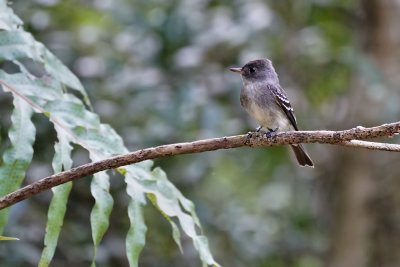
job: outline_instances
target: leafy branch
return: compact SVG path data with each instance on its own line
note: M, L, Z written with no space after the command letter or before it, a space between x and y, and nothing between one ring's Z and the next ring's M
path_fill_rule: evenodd
M88 151L91 161L96 162L117 155L128 153L122 139L112 127L101 122L99 116L90 109L90 103L86 92L78 78L50 51L23 28L23 22L4 1L0 0L0 62L2 66L0 70L0 89L12 94L14 108L11 115L11 126L8 131L9 142L0 160L0 197L16 191L22 183L34 153L33 145L36 135L36 126L32 120L33 113L41 113L53 124L57 137L54 147L52 166L55 174L71 168L74 143ZM168 179L167 175L159 168L152 168L153 164L150 160L118 169L124 177L129 204L127 209L130 225L125 239L126 255L130 266L139 266L139 256L146 242L147 227L145 221L143 210L148 201L157 207L163 217L169 221L172 229L172 236L178 247L182 248L180 234L184 233L192 239L194 247L198 252L203 265L220 266L213 258L192 201L186 198ZM91 232L93 241L92 266L96 266L96 257L98 248L109 226L109 219L114 203L113 197L110 192L110 175L106 172L96 172L91 181L90 190L95 202L90 215ZM52 187L52 199L49 206L44 245L39 263L41 267L49 266L55 252L67 207L68 199L72 184L66 183L58 187ZM3 208L0 212L0 235L8 221L9 210ZM11 73L7 72L7 64L18 68ZM79 92L80 99L73 91ZM177 226L176 221L181 227Z
M392 137L400 132L400 122L397 122L374 127L367 128L359 126L351 129L339 131L308 131L288 132L278 133L274 138L267 138L259 133L250 133L247 135L240 135L208 139L190 142L170 144L147 148L82 165L75 168L46 177L7 195L0 199L0 209L3 209L23 200L33 196L56 186L62 184L94 174L104 170L113 169L147 160L161 157L195 153L248 146L249 147L265 147L281 145L305 143L321 143L386 151L400 152L400 145L394 144L363 141L358 139L370 139L380 137Z

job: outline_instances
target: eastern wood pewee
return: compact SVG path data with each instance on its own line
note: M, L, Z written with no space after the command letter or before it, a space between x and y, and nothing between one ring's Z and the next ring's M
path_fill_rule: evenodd
M280 85L279 80L271 61L268 59L259 59L249 62L241 68L230 68L231 71L241 74L243 85L240 96L240 103L244 108L261 126L257 128L257 132L262 128L268 129L270 135L278 131L298 131L296 119L293 110L284 90ZM298 162L302 166L307 166L314 167L313 162L304 150L301 144L296 145L291 145Z

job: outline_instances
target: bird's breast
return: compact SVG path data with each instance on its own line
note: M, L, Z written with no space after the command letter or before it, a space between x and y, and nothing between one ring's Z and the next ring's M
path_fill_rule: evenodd
M246 90L242 90L241 94L240 99L241 104L251 117L256 120L258 124L265 128L274 129L278 128L280 132L281 131L287 131L292 130L291 127L290 122L287 117L282 110L277 104L273 98L268 101L268 92L264 92L264 95L255 94Z

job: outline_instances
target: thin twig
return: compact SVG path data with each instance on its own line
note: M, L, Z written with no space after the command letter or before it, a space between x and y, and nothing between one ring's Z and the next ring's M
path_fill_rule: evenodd
M349 140L351 141L347 141L343 142L343 145L351 147L362 148L364 148L372 150L376 150L394 152L400 152L400 145L396 144L383 143L375 142L364 141L356 140Z
M399 151L399 146L391 144L380 144L369 142L365 142L352 139L369 139L386 136L391 137L400 132L400 122L399 122L368 128L358 127L347 130L339 131L306 131L278 133L274 138L265 138L261 133L253 133L251 136L247 135L240 135L202 140L191 142L171 144L147 148L95 162L90 163L56 174L46 177L7 195L0 199L0 209L8 207L14 204L58 185L84 177L105 170L112 169L146 160L169 156L218 150L242 147L246 146L251 147L263 147L292 144L305 143L324 143L355 147L361 147L370 149L390 151Z

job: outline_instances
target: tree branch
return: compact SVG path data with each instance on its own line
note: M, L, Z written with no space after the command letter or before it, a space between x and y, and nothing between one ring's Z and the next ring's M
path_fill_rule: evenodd
M138 150L127 154L117 156L103 160L82 165L66 171L46 177L7 195L0 199L0 209L3 209L23 200L61 184L81 178L102 171L140 162L146 160L168 156L195 153L248 146L249 147L263 147L292 144L305 143L323 143L354 147L359 147L376 150L394 151L399 153L400 149L400 145L361 141L356 139L370 139L380 137L391 137L400 133L400 122L396 122L375 127L365 128L360 126L348 130L338 131L309 131L287 132L278 133L274 138L267 138L259 133L251 133L251 135L240 135L208 139L191 142L171 144Z
M360 148L364 148L372 150L377 150L393 152L400 152L400 145L396 144L383 143L373 142L364 141L356 140L349 140L351 141L347 141L343 142L343 145L346 146Z

